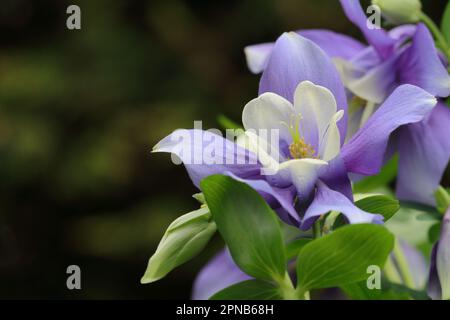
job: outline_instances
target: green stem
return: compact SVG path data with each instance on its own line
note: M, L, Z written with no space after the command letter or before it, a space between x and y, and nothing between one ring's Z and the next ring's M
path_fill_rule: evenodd
M433 21L433 20L428 17L425 13L421 13L420 19L430 30L434 36L439 46L442 48L443 52L447 58L448 59L450 60L450 48L445 38L442 34L439 29Z
M333 226L337 218L339 217L340 213L341 212L335 211L331 211L327 216L325 220L324 221L322 229L322 234L325 235L331 232Z
M298 300L298 297L295 289L290 278L289 274L286 272L284 278L277 281L282 296L284 300Z
M316 239L320 238L322 235L322 231L321 220L323 220L323 216L322 216L318 219L317 219L313 226L313 238ZM302 290L302 288L297 288L294 293L296 298L294 299L306 300L310 300L310 293L311 292Z
M314 239L320 238L321 236L321 218L317 219L313 226L313 235Z
M304 294L305 301L306 300L310 300L310 292L308 291L307 290Z
M296 291L296 296L298 300L310 300L310 291L306 291L304 290L300 287L298 287Z
M405 285L413 290L415 286L414 281L414 280L411 273L405 256L398 241L396 241L396 243L394 247L393 253L397 263L398 268Z

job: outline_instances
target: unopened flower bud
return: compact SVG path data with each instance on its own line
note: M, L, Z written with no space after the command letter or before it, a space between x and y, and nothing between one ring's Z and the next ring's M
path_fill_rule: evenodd
M381 13L386 20L391 23L396 25L410 23L414 23L419 21L422 12L421 9L421 4L420 0L372 0L372 4L377 6L381 9Z

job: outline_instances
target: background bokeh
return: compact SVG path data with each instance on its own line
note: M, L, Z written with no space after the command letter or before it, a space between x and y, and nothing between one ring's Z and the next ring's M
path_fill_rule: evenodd
M205 127L218 127L217 115L222 113L239 122L242 106L257 94L258 78L247 71L243 51L244 45L274 40L281 32L303 28L327 28L359 37L358 30L346 20L337 1L323 0L187 0L146 1L140 0L92 0L78 1L48 0L1 0L0 7L0 298L146 298L188 298L195 273L223 245L217 236L206 251L159 282L146 286L138 284L148 260L168 224L176 217L199 206L190 196L196 192L183 168L172 164L167 154L150 154L151 146L176 128L193 126L193 121L203 119ZM82 31L66 30L66 7L78 3L82 12ZM66 267L72 264L80 265L82 272L82 290L69 291L66 287ZM440 18L445 1L424 1L425 10L436 20Z

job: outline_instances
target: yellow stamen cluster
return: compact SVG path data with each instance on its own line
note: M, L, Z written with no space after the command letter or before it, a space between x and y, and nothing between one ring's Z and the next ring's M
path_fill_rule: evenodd
M290 119L290 124L281 123L287 127L293 139L292 143L289 147L290 154L293 159L310 158L316 158L314 148L309 144L305 142L303 138L301 138L300 133L300 122L302 118L301 114L297 115L293 114Z
M315 151L313 147L302 139L295 141L289 146L289 150L290 154L293 159L311 158L315 158Z

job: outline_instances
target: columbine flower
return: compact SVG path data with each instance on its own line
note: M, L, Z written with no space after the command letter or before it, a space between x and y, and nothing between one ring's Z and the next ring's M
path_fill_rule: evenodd
M187 130L176 131L157 144L154 151L175 153L183 162L194 184L198 186L201 179L215 173L227 174L257 190L286 222L308 229L317 218L331 210L340 211L351 223L364 222L381 223L383 217L362 211L353 204L351 188L345 161L360 172L370 173L378 171L383 162L383 155L392 132L402 125L421 121L434 107L436 99L420 88L410 85L402 85L393 92L351 140L344 144L347 121L346 115L347 105L344 87L331 60L324 51L311 41L294 33L285 33L275 42L260 84L260 96L247 104L244 109L243 118L246 134L240 136L236 143L207 131ZM202 270L194 285L194 298L206 298L214 292L245 278L245 276L223 252ZM270 143L250 129L276 129L280 131L277 152L260 151L259 147ZM224 158L217 164L192 163L192 153L182 150L191 150L204 156L207 149L217 152L206 152L206 156ZM278 168L274 173L263 175L264 168ZM215 266L227 264L227 272L221 272ZM197 137L197 139L179 139L180 136ZM239 159L249 160L238 164ZM218 277L224 281L217 281Z
M450 300L450 276L449 272L450 268L450 208L448 208L446 213L442 222L441 233L438 243L433 247L430 270L428 288L428 294L433 299Z
M183 130L186 136L200 136L200 140L192 139L179 139L181 131L176 131L157 144L154 151L175 153L183 162L196 187L202 178L215 173L227 174L249 185L259 192L286 222L308 229L319 216L333 210L341 212L350 223L367 222L381 223L383 217L362 211L353 204L347 165L367 174L379 171L390 134L401 125L420 121L429 113L436 103L434 97L418 87L407 85L399 86L348 143L343 144L346 128L346 103L344 87L333 64L327 55L314 43L294 33L285 33L277 40L261 80L260 96L244 106L243 123L247 133L238 140L238 145L210 132L195 130ZM276 157L272 157L266 152L261 152L260 147L271 143L254 133L251 129L279 130L279 149L275 150ZM206 149L215 151L214 156L227 156L220 164L208 163L192 163L192 154L182 150L191 150L195 153L203 153ZM243 157L258 160L253 163L239 164L237 160ZM263 169L276 167L276 171L265 175ZM298 213L294 205L299 205L305 209Z
M297 87L294 93L294 104L274 93L268 92L249 102L244 108L242 118L244 127L247 131L237 143L259 155L260 163L264 163L277 170L268 174L265 179L273 185L282 188L294 185L298 196L301 200L306 200L309 196L322 169L340 153L340 136L337 123L343 116L344 110L337 111L336 102L331 92L324 87L315 85L308 81L303 81ZM279 150L275 150L276 160L260 148L268 144L268 141L261 141L265 138L252 133L262 129L276 130L279 134Z
M326 30L305 30L297 32L316 43L335 61L346 88L354 95L353 102L367 100L364 110L350 114L352 121L349 126L358 128L367 121L381 103L401 84L412 84L420 87L437 97L446 97L450 95L450 77L436 48L431 34L423 24L399 26L388 32L382 29L368 28L365 14L358 0L340 0L346 15L361 30L370 45L366 46L352 38ZM393 149L399 152L399 165L396 192L399 198L434 205L433 191L437 188L450 158L450 145L449 134L450 111L441 101L430 115L421 122L401 128L397 137L391 141ZM272 76L274 70L266 70L272 58L275 44L266 43L245 48L246 57L251 71L257 73L265 70L261 79L260 92L270 91L272 83L279 81ZM348 171L365 175L378 173L373 170L365 170L353 156L346 154L343 158ZM278 55L278 66L291 63L283 60L290 58L295 53L284 50L286 57ZM347 136L357 130L349 129ZM297 85L294 80L289 86ZM285 97L286 92L279 92ZM415 172L414 178L410 173Z

